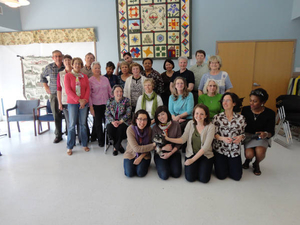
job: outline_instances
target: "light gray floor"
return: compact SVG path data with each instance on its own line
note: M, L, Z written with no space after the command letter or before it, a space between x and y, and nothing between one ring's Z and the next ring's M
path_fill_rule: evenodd
M154 224L245 224L253 225L268 224L300 224L300 180L299 176L300 166L300 153L299 142L295 142L291 148L287 149L273 142L272 148L268 150L266 159L261 165L262 175L258 177L252 174L252 169L244 170L243 179L239 182L228 179L220 181L213 174L211 180L207 185L198 182L188 183L182 175L179 179L160 180L157 175L153 161L146 177L142 178L128 178L123 175L123 155L113 156L111 148L106 155L95 143L90 145L91 151L86 153L78 146L74 148L74 153L71 157L66 154L66 136L60 144L53 144L53 124L50 132L34 137L31 122L21 123L21 134L17 132L15 123L13 125L12 138L0 137L0 151L4 154L0 158L0 225L11 225L28 224L32 225L49 224ZM6 133L6 123L2 122L0 133Z

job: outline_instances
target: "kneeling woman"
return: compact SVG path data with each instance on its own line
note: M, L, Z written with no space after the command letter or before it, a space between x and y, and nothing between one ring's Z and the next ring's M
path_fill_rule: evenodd
M181 144L187 142L186 154L185 169L185 176L188 182L192 182L197 179L201 182L205 183L209 182L213 165L213 161L212 142L214 138L215 130L214 125L210 123L209 116L209 111L208 107L202 104L198 104L194 107L193 114L193 120L189 121L185 128L184 133L180 138L172 138L166 137L166 140L170 141L174 143L179 143Z
M152 136L152 132L150 127L151 121L147 111L143 110L140 110L135 113L132 123L127 129L127 139L128 141L126 151L124 155L124 172L127 177L132 177L136 175L139 177L144 177L147 173L150 165L151 159L151 155L150 151L154 149L155 145L151 140Z
M166 180L171 176L177 178L181 176L182 170L181 155L178 149L180 148L180 144L168 144L162 147L163 152L161 155L155 153L154 158L158 174L161 179ZM172 120L171 114L168 110L167 106L160 106L156 109L154 120L155 118L155 124L152 129L153 137L157 134L165 134L171 138L177 138L181 137L181 131L180 124L177 122Z
M245 137L245 128L246 124L245 119L243 115L237 114L240 110L242 104L238 96L233 93L227 92L221 97L222 106L225 111L214 116L213 122L216 128L215 135L215 139L213 143L213 147L215 155L215 172L218 179L224 179L228 177L228 176L237 181L241 180L242 174L241 151L241 142Z

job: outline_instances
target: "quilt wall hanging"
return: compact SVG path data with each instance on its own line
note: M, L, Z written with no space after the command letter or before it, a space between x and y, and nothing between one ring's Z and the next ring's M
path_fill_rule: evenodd
M185 56L191 59L191 0L116 0L118 32L119 52L119 58L122 59L125 52L131 52L133 59L141 59L149 57L154 59L177 58L180 56Z

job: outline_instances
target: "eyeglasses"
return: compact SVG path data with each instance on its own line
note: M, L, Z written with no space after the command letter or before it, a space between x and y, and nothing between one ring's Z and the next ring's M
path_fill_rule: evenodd
M218 87L215 85L207 85L210 87Z
M225 102L228 103L233 101L230 99L224 100L223 98L222 102Z
M210 64L219 64L219 62L210 62Z
M136 119L140 122L147 122L149 120L147 119L138 118Z
M264 96L264 94L259 90L252 90L250 94L251 95Z

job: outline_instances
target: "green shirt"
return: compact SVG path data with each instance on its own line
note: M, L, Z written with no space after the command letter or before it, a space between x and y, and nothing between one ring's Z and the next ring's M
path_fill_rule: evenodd
M209 71L208 67L206 63L202 63L201 65L196 65L198 64L193 65L189 70L193 72L194 73L195 81L194 90L197 91L198 91L198 89L201 79L204 74L209 72Z
M195 129L192 136L192 145L193 153L196 154L201 148L201 137L195 125L194 126Z
M218 113L225 111L222 108L220 101L222 97L222 94L218 94L212 97L211 97L206 94L203 94L198 97L198 103L201 103L205 105L209 108L210 118L211 119L215 116L213 115L220 114Z

